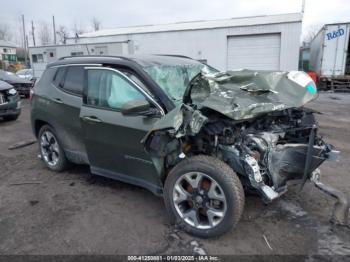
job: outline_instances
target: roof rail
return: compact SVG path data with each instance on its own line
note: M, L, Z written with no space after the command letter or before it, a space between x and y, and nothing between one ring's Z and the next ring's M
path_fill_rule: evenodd
M114 56L104 55L105 56L98 55L80 55L78 56L67 56L61 57L57 60L63 60L73 58L99 58L103 57L108 58L118 58L128 60L130 61L133 60L124 56Z
M131 58L124 56L101 55L80 55L78 56L67 56L61 57L57 60L73 59L74 58L116 58L123 59L125 60L134 62L135 61ZM192 60L196 60L192 58L187 56L182 55L168 54L154 54L152 55L161 56L176 57L180 58L184 58Z
M156 54L154 55L162 56L177 57L181 58L185 58L189 59L194 60L193 58L186 56L182 55L170 54Z

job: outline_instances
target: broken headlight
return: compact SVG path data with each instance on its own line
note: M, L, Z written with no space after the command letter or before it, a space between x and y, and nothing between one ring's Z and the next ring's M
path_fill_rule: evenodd
M17 93L16 89L12 88L8 90L8 94L12 95L16 95Z

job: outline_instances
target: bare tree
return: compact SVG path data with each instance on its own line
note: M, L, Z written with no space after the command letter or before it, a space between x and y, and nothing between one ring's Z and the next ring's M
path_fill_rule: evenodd
M314 38L322 27L322 25L320 24L311 24L313 25L309 25L306 29L303 38L303 42L306 43L310 43Z
M38 37L41 44L42 45L47 45L51 43L52 36L51 31L52 31L49 24L47 22L43 21L40 24L38 33Z
M66 44L66 40L69 36L69 34L68 29L64 26L60 25L62 26L59 26L57 31L56 34L57 34L59 39L58 40L60 43L65 44Z
M81 24L83 23L79 23L79 24L75 21L74 21L72 29L74 36L77 36L86 32L85 27Z
M10 28L8 24L4 23L1 23L0 26L0 40L6 40L10 41L12 38L12 33L10 32Z
M98 18L94 17L92 17L91 21L91 25L94 31L96 31L100 30L101 26L101 22Z

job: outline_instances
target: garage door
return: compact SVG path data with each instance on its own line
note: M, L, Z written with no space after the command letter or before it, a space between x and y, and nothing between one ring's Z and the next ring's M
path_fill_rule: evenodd
M261 35L235 36L228 37L228 44L227 69L240 69L242 68L260 70L280 70L280 46L281 40L280 34L265 34Z

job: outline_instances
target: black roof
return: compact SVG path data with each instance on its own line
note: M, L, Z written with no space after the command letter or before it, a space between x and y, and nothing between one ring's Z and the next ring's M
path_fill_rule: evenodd
M155 65L166 65L189 64L197 64L201 63L189 57L178 55L164 55L160 54L158 55L138 55L116 56L93 56L89 55L83 56L78 56L62 57L57 61L49 64L48 67L69 64L77 64L81 63L84 64L89 63L96 64L94 63L103 64L116 64L135 63L142 67L145 67Z

